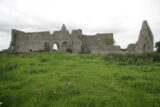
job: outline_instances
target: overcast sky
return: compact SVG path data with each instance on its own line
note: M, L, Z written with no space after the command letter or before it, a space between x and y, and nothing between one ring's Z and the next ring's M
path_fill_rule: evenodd
M84 35L85 34L108 33L114 33L114 37L116 42L116 45L120 45L122 48L126 48L129 43L134 43L137 41L139 33L143 20L147 20L150 26L155 38L155 42L160 40L160 0L0 0L0 50L8 48L11 40L11 29L16 29L21 30L26 32L41 31L50 31L52 32L56 30L60 30L63 23L66 25L67 29L71 32L72 29L82 29Z

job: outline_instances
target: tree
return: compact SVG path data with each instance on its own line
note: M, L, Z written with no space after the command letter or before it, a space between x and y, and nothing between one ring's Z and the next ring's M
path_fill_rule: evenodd
M155 47L157 52L160 52L160 41L156 42L156 43Z

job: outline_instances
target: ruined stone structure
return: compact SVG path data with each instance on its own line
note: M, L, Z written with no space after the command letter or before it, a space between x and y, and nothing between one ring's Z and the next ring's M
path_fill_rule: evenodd
M65 25L63 25L60 31L54 31L51 35L49 31L45 32L34 32L28 33L12 29L12 35L11 33L12 38L10 43L9 50L19 52L27 52L44 50L45 51L51 51L64 52L68 50L72 51L74 53L83 53L100 54L112 52L117 52L117 53L121 52L121 50L120 46L115 46L114 43L113 33L107 33L92 35L86 35L82 34L82 30L78 29L79 30L72 30L71 34L66 28ZM149 52L153 51L153 35L147 22L148 21L144 21L140 33L139 38L136 44L129 44L126 50L128 50L125 52L134 52L138 53L145 52Z
M136 44L129 44L127 48L127 51L131 53L139 53L148 52L152 52L154 47L154 37L150 28L147 21L145 21L147 20L143 21L142 27L140 31L138 41L137 40Z

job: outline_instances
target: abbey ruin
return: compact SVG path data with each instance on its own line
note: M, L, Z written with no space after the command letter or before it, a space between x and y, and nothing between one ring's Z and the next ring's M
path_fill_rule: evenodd
M28 33L20 31L13 29L11 35L12 36L9 48L10 51L21 52L43 51L50 51L65 52L68 50L73 52L74 53L89 53L94 54L115 53L122 53L120 52L127 53L136 53L151 52L153 51L154 41L154 37L150 28L147 21L143 21L142 27L140 31L138 41L134 44L129 44L126 50L122 50L120 46L118 46L114 45L114 40L113 33L107 33L92 35L85 35L83 34L81 29L74 30L73 29L71 33L66 29L65 25L63 25L60 31L54 31L51 35L49 31L45 32L32 32Z

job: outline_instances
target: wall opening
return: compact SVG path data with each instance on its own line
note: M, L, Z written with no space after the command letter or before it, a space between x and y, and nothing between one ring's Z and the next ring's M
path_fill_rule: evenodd
M142 48L142 51L145 52L146 50L146 44L144 44Z
M53 51L57 51L58 49L59 48L57 43L54 43L53 46Z
M19 49L19 46L17 44L17 49Z
M68 42L66 41L64 41L63 44L64 47L68 47Z
M44 45L44 50L46 51L50 51L50 44L47 42L45 42Z
M147 37L145 37L145 41L147 41Z
M11 46L11 50L14 50L14 48L15 47Z
M31 52L32 52L32 49L28 50Z

